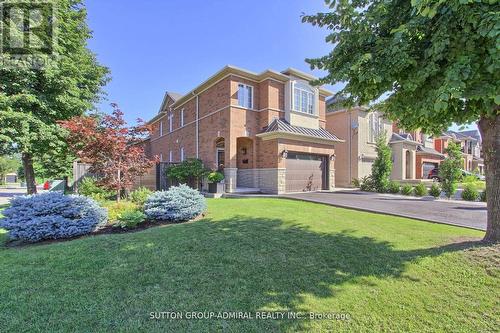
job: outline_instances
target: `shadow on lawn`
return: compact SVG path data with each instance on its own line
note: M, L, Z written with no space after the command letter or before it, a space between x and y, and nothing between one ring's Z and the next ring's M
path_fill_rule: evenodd
M345 230L340 233L317 233L304 226L285 224L279 219L252 218L247 216L235 216L225 220L204 219L196 223L184 225L184 233L194 236L189 244L177 244L171 258L182 256L187 259L185 263L187 267L171 273L188 285L183 287L190 290L195 300L196 308L183 308L181 299L178 304L169 303L169 308L192 311L248 311L252 312L269 309L270 306L277 307L280 311L307 312L314 310L302 306L304 293L321 298L333 297L342 291L342 284L356 279L369 276L382 277L398 277L408 279L404 274L405 264L423 257L436 256L446 252L457 251L481 245L477 242L471 241L425 249L404 251L396 250L387 242L381 242L369 237L354 237L351 231ZM268 329L291 330L307 330L308 320L297 321L289 320L271 320L258 323ZM242 321L227 321L225 326L239 330L247 328L248 322ZM190 258L196 258L199 271L195 272L202 278L192 278L194 268L189 270ZM343 312L341 308L325 310L333 312ZM360 280L359 283L369 284L369 282Z
M85 330L90 322L94 331L117 329L138 331L309 331L310 322L306 320L148 320L150 311L245 311L252 312L271 309L295 312L342 312L346 309L311 309L304 306L304 294L320 298L334 297L343 291L343 283L350 282L369 284L370 281L359 279L367 276L408 278L403 274L406 264L421 258L478 246L478 242L466 242L427 249L403 251L394 249L391 244L366 237L356 237L349 229L338 233L317 233L304 226L280 220L236 215L224 220L206 218L193 223L160 227L133 234L97 236L66 243L47 245L46 250L36 249L6 250L9 256L25 250L23 257L16 257L6 274L5 281L15 281L16 293L4 296L5 306L18 316L23 312L17 306L41 303L50 310L51 320L56 326L47 327L49 320L41 309L30 312L30 319L38 323L40 329L68 329ZM37 270L37 279L18 273L19 270ZM95 316L87 310L100 308L99 316ZM71 257L71 270L64 268L68 262ZM7 323L7 328L15 329L20 327ZM83 289L76 289L75 280ZM73 311L66 312L69 303ZM32 289L41 290L33 295Z

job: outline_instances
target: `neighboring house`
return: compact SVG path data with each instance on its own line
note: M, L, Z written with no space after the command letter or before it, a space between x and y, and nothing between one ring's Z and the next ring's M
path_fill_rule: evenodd
M163 162L179 162L187 158L200 158L208 168L222 170L225 175L226 192L235 192L239 188L253 188L265 193L276 193L330 189L334 188L335 168L335 149L342 140L325 129L325 99L333 94L321 87L310 86L309 82L316 78L292 68L281 72L267 70L259 74L231 66L227 66L185 95L166 92L158 115L148 122L153 126L153 133L150 138L150 153L159 156Z
M384 118L377 112L368 112L366 107L353 107L355 108L333 110L326 115L327 122L326 129L331 132L346 140L345 144L336 146L336 161L335 184L339 187L343 187L350 186L353 179L360 179L371 174L371 167L377 155L375 148L375 140L381 133L385 132L389 141L392 135L392 123Z
M336 186L343 187L351 185L353 179L360 179L371 174L372 165L377 156L375 141L380 134L385 133L392 152L393 169L391 175L391 179L400 181L426 178L430 170L437 166L445 157L434 149L434 143L432 138L418 131L406 133L396 126L390 121L384 118L380 112L368 112L368 108L364 107L344 108L335 109L335 105L331 105L326 116L327 122L327 129L347 141L344 145L338 145L336 149Z
M484 174L484 161L481 154L481 139L477 130L473 131L462 131L464 132L447 131L435 139L435 149L444 154L450 142L454 142L460 146L462 152L463 162L463 169L467 171L471 172L477 169L480 174Z

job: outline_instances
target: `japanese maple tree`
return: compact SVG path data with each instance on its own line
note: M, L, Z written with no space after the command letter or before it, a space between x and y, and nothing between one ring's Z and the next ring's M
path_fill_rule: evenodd
M141 143L150 133L151 129L141 119L137 120L138 125L129 127L123 117L123 113L116 104L111 104L115 111L110 115L106 115L100 118L93 116L78 116L66 121L61 121L60 125L68 131L67 141L71 149L80 160L91 165L89 171L99 176L98 183L108 189L116 191L117 195L118 202L124 189L127 193L132 188L135 178L146 174L150 168L154 166L156 158L148 158Z

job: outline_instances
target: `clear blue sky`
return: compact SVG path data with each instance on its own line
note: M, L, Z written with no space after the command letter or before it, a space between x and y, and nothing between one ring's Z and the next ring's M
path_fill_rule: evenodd
M111 70L112 81L105 87L107 98L99 107L103 112L110 112L109 102L117 102L125 113L127 120L132 122L138 117L148 120L157 113L165 91L186 93L227 64L233 65L257 72L270 68L280 71L292 67L320 76L324 73L319 71L311 72L304 59L326 55L333 47L325 42L328 30L300 22L302 13L309 14L327 10L322 0L212 0L208 1L154 0L131 1L115 0L84 0L88 11L88 24L93 33L93 39L89 41L89 46L97 55L99 61ZM327 87L336 92L340 86Z
M270 68L280 71L292 67L321 76L319 71L311 72L304 58L326 55L332 47L324 41L327 31L301 22L301 12L312 13L326 10L323 0L254 0L169 1L155 0L132 1L106 0L86 0L88 23L93 32L93 38L88 45L97 55L100 62L111 69L112 80L105 88L109 99L101 104L101 110L110 112L109 102L118 103L130 121L138 117L149 119L157 113L165 90L183 93L188 92L224 66L230 64L257 72ZM335 91L339 88L328 87Z

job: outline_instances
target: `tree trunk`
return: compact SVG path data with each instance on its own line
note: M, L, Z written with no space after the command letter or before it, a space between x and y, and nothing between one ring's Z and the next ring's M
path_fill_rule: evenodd
M500 239L500 115L498 114L490 118L481 117L478 126L481 133L484 159L486 180L487 212L487 229L484 241L499 243Z
M22 153L22 160L24 169L25 179L27 186L27 193L30 194L36 194L37 192L35 179L35 175L34 173L32 155L29 153Z

